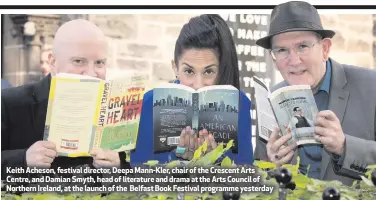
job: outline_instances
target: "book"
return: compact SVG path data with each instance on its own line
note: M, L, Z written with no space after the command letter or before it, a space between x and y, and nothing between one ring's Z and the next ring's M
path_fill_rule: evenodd
M179 143L179 140L182 130L189 126L193 129L195 134L198 136L199 131L205 128L208 132L213 134L216 142L227 144L230 140L234 141L232 151L236 153L238 149L238 128L239 90L232 86L228 85L218 85L208 86L201 88L196 91L190 87L178 84L166 83L154 88L153 91L153 129L154 133L153 144L154 153L170 151L176 148Z
M90 156L91 149L96 148L111 149L119 152L131 150L135 148L137 137L143 98L148 82L148 76L141 74L133 74L116 79L110 80L103 80L87 76L61 73L51 77L48 105L45 126L44 139L55 143L57 150L59 156L73 157Z
M310 144L319 144L319 142L314 139L314 124L318 110L311 87L308 85L296 85L283 87L278 89L271 93L263 82L257 77L253 77L253 83L255 90L256 111L257 117L257 123L259 135L263 139L268 140L274 128L279 128L280 132L279 135L282 136L289 134L293 135L287 144L290 144L295 141L297 145Z

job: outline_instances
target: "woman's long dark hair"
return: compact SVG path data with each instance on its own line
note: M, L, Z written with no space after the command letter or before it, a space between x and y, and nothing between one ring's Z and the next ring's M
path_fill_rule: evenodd
M178 61L185 50L194 49L210 49L214 51L218 58L219 62L219 70L216 82L217 85L231 85L240 90L239 78L238 61L236 49L230 30L226 23L219 15L205 14L190 19L188 23L184 25L176 42L174 56L176 66L178 66Z

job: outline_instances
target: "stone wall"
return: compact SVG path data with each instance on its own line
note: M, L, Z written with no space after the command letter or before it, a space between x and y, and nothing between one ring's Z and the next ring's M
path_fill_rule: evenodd
M183 24L187 22L193 15L140 15L126 14L124 15L71 15L61 16L61 23L76 18L84 18L93 22L103 29L109 40L110 52L108 78L113 78L124 73L139 71L145 71L151 75L151 80L154 85L175 79L171 65L171 61L173 57L175 42ZM331 57L341 63L351 64L363 67L372 68L376 68L376 15L322 15L323 24L325 28L335 30L337 33L333 40L333 45L331 51ZM12 23L8 16L5 17L3 28L3 55L9 59L2 62L2 78L8 80L15 86L22 85L27 79L24 77L31 72L24 71L28 67L19 57L25 56L13 51L21 51L22 42L11 36ZM51 49L50 41L46 41L41 50L41 56L42 66L46 65L47 57L48 53ZM281 77L277 74L277 80L281 80ZM14 62L8 62L10 58Z
M117 76L124 72L145 71L151 74L153 84L169 81L175 79L171 66L171 61L173 57L175 42L183 24L189 20L193 15L130 15L89 15L88 19L98 25L106 34L109 38L110 52L110 58L108 76L109 78Z
M114 77L124 72L140 71L143 70L151 74L153 84L156 84L174 79L174 77L170 62L173 57L174 44L177 37L183 24L187 22L192 15L109 15L105 16L101 15L90 15L88 19L92 21L102 28L108 36L110 40L111 55L111 63L108 77ZM376 47L373 42L376 35L373 30L374 24L372 15L322 15L323 27L336 31L336 35L333 39L333 45L331 51L331 57L341 63L351 64L363 67L373 68L376 57ZM276 76L277 81L283 80L278 72ZM255 136L252 141L255 148Z
M324 28L335 30L336 34L333 40L333 45L331 51L331 57L335 59L341 63L351 64L363 67L371 68L375 68L376 49L373 47L376 36L374 18L376 19L373 15L369 14L360 14L356 15L352 14L343 14L339 15L321 15Z
M171 59L173 59L173 51L176 39L183 24L187 22L189 18L196 15L130 15L89 15L88 19L96 24L103 29L110 39L111 57L111 64L108 76L113 77L125 72L145 70L150 73L154 84L174 79L173 73L171 69ZM369 15L327 15L322 15L322 19L324 27L336 31L336 35L333 39L333 44L331 52L331 57L342 63L351 64L363 67L374 68L376 61L376 41L376 28L374 28L374 20L375 16Z
M124 15L60 15L61 23L76 18L84 18L92 21L104 30L109 39L110 51L110 62L108 76L110 78L129 72L142 70L150 73L154 84L171 80L175 78L171 69L171 63L175 41L183 24L187 22L193 15L140 15L126 14ZM331 56L341 63L353 64L363 67L374 68L376 61L376 21L376 15L327 15L322 15L323 24L326 28L335 30L337 33L333 40ZM14 49L17 45L14 44L15 38L9 36L13 26L11 21L8 15L4 15L3 48L5 57L11 58L11 62L3 58L2 78L9 80L12 84L16 86L27 82L27 75L34 72L23 72L28 68L21 58L26 55L15 54L15 50L21 51L22 48ZM42 65L46 66L47 56L51 48L50 41L44 41L41 51L41 60ZM281 78L277 72L277 79ZM15 63L18 59L21 62ZM18 44L23 43L18 41Z
M183 24L187 22L189 18L196 15L89 15L88 19L95 23L104 30L110 39L111 59L110 69L108 75L109 78L117 76L124 72L141 71L146 71L151 74L153 85L174 79L174 75L170 63L173 56L175 41ZM373 46L373 42L376 35L373 31L374 24L372 15L322 15L323 27L336 31L336 35L333 39L333 45L331 51L331 57L341 63L351 64L363 67L372 68L375 62L376 55L376 45ZM282 79L278 71L276 77L277 81L281 81ZM253 147L255 147L255 137L252 138Z
M373 40L372 44L373 43L373 67L376 68L376 14L371 15L373 16Z

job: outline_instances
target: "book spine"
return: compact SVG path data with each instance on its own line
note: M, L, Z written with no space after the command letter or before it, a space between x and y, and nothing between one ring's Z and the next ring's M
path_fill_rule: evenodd
M193 93L192 96L193 115L192 122L192 128L197 135L198 135L199 127L199 93Z
M103 90L100 101L100 106L99 115L97 123L98 126L104 126L106 122L107 114L108 100L109 102L108 98L110 94L111 82L109 81L107 82L105 82L104 85Z
M99 115L97 119L97 123L95 127L95 134L93 138L92 136L92 140L90 146L93 147L100 147L102 135L104 128L105 124L106 124L108 103L111 90L111 86L112 82L110 81L105 81L104 84L101 96L100 103L100 107L98 115Z
M280 121L279 123L278 118L276 114L272 103L270 98L268 98L268 102L271 108L271 109L273 112L274 117L279 127L280 127ZM279 130L279 135L282 136L284 136L282 134L282 130Z

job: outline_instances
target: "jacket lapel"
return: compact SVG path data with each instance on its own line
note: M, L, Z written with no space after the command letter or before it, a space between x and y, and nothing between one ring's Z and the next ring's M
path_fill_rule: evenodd
M344 89L345 84L346 86L347 81L343 66L340 64L331 59L330 60L332 64L332 72L330 92L328 109L335 113L342 125L342 123L346 109L349 95L348 91ZM321 169L320 177L322 180L324 176L331 159L330 155L327 151L323 150L322 152L322 156Z
M38 137L37 140L42 140L43 138L44 129L48 102L51 75L48 75L39 82L31 89L32 95L34 99L34 103L32 103L30 108L31 110L33 126L35 132Z

